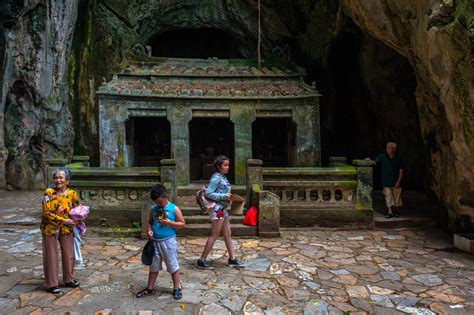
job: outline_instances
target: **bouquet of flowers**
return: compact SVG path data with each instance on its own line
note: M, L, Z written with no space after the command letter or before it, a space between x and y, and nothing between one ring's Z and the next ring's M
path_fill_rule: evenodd
M73 219L73 220L79 222L76 226L81 236L84 236L86 231L86 226L84 221L87 216L89 213L89 206L79 205L73 208L72 208L69 214L69 218Z

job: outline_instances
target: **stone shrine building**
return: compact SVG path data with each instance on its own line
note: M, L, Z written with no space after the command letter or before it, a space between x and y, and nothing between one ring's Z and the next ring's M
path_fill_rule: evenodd
M100 130L100 167L160 166L160 159L176 159L176 180L178 185L186 185L192 182L208 179L213 171L212 162L216 155L229 155L232 165L229 177L236 185L246 185L246 161L251 158L263 160L265 166L283 167L300 166L320 166L319 92L303 82L304 70L295 66L264 66L259 70L254 62L245 60L199 59L143 57L141 61L132 62L122 71L114 75L111 81L103 84L98 91Z

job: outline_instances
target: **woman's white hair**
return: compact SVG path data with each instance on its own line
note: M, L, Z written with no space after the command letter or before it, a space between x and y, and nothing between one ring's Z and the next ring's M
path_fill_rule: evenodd
M397 143L393 142L389 142L385 145L389 146L393 146L396 150L397 146Z

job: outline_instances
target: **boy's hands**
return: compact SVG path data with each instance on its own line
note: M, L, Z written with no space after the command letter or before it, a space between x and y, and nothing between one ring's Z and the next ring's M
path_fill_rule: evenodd
M164 220L160 220L160 224L164 226L172 226L172 221L171 221L168 219L162 219Z
M153 236L153 231L152 230L148 230L148 234L149 238L152 238Z

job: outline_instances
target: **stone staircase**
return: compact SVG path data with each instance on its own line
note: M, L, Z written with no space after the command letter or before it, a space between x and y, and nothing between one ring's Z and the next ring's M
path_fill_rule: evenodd
M385 218L387 211L385 204L385 200L382 191L374 191L372 195L374 212L374 226L377 228L397 228L420 227L427 227L436 226L437 224L434 218L438 216L443 211L440 205L437 204L429 198L424 192L412 191L403 191L402 196L403 203L404 205L397 209L401 217Z
M186 226L183 230L178 230L178 235L183 236L209 236L211 229L209 215L202 214L200 209L197 205L195 198L195 193L206 183L193 183L186 186L178 186L178 196L177 205L182 211L186 221ZM232 234L235 236L257 236L257 228L243 225L242 222L245 215L231 215L231 224ZM246 186L232 186L232 192L244 197L246 193Z

